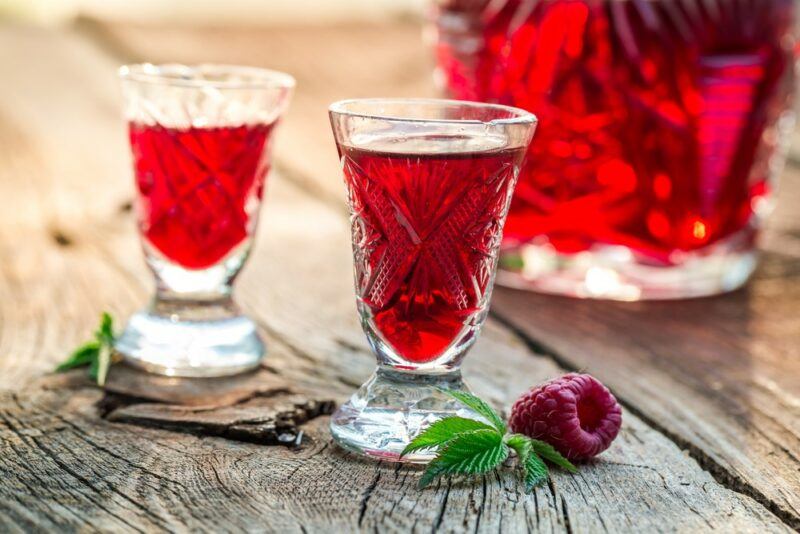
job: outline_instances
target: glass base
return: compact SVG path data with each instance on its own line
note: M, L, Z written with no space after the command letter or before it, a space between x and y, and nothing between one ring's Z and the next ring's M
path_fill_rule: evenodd
M181 377L215 377L231 375L247 371L258 366L265 353L265 347L252 320L240 314L231 301L217 303L197 303L191 304L158 302L151 308L135 314L129 321L124 331L115 344L115 349L122 354L128 363L152 373Z
M476 419L480 417L441 390L451 390L470 391L462 380L460 371L454 371L444 374L425 374L401 372L379 367L375 374L343 405L333 414L330 427L334 440L343 448L356 453L382 460L394 462L425 463L431 460L436 454L429 451L420 451L401 458L400 453L417 434L432 423L445 417L456 415Z
M757 266L757 253L753 250L734 250L724 245L700 252L684 254L678 266L656 266L640 263L628 248L615 246L596 247L591 251L568 255L557 253L548 245L526 245L515 249L504 251L501 255L501 266L497 275L497 283L508 287L583 298L595 298L625 301L681 299L713 295L732 291L745 284Z

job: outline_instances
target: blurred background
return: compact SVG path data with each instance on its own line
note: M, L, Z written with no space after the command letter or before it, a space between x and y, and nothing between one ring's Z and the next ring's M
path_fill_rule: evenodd
M287 116L282 125L275 152L275 168L296 183L302 183L316 195L344 206L344 193L327 115L327 105L336 99L370 96L436 96L433 80L434 59L431 47L423 37L426 0L312 0L284 1L235 0L231 1L205 0L142 1L108 0L0 0L0 23L9 30L6 59L17 69L29 70L46 68L49 62L74 62L73 66L95 79L99 73L103 93L119 94L115 71L108 66L136 62L175 62L184 63L213 62L262 66L290 73L297 79L297 87ZM66 59L17 58L13 51L14 44L54 38L64 41ZM55 124L66 124L77 115L60 106L51 110ZM122 151L107 159L128 163L129 155ZM130 183L120 179L120 194L130 195ZM302 152L302 157L282 158L291 152ZM121 138L118 147L128 150ZM117 127L122 134L121 119Z
M318 196L343 207L343 190L326 114L328 103L342 98L451 95L463 99L494 101L523 107L538 114L540 124L508 218L501 282L551 292L625 300L689 297L728 291L744 283L753 271L753 245L776 197L774 183L791 130L788 98L794 85L789 30L794 0L748 3L721 0L689 0L673 11L671 2L541 2L513 0L299 0L295 1L219 0L0 0L0 18L24 39L38 31L96 48L67 55L87 69L94 56L110 94L117 82L107 65L133 62L224 63L255 65L288 72L297 78L297 90L278 140L274 163L278 171ZM791 228L797 220L790 210L771 224ZM47 62L18 61L17 69L39 69ZM763 247L779 247L766 235ZM786 172L784 182L797 178ZM789 161L798 159L792 147Z
M345 193L326 110L332 100L362 96L424 96L437 94L433 80L434 57L423 36L426 2L417 0L234 1L0 0L0 100L6 104L0 110L0 196L13 209L0 227L0 281L13 280L26 294L0 293L0 329L3 333L4 353L15 355L0 362L0 387L14 385L49 370L94 327L99 308L124 318L140 307L152 290L153 277L144 264L134 221L134 185L117 71L120 64L142 62L215 62L261 66L292 73L298 86L276 139L264 224L247 270L238 282L247 309L280 310L275 328L286 332L306 317L313 325L302 324L302 332L313 331L328 320L355 326L351 333L337 334L351 344L364 344L355 313L341 314L338 308L318 304L342 301L352 311L352 258L345 224ZM296 283L314 297L311 310L294 310ZM322 334L311 339L315 352L331 342ZM32 344L26 334L39 326L54 335L31 333L42 345ZM324 272L331 276L318 279L297 272ZM365 370L374 367L374 358L365 361ZM54 309L53 301L67 303Z
M368 21L379 19L390 20L397 17L417 17L423 10L424 0L295 0L289 1L237 0L222 2L215 0L138 0L133 2L125 0L1 0L0 5L0 14L6 17L51 24L63 24L81 16L110 21L205 24L214 23L257 25L263 24L296 23L321 24L355 20Z

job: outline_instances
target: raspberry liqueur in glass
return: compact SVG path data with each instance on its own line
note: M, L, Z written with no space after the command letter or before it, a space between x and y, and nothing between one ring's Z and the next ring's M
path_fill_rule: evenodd
M443 417L457 413L470 417L443 389L465 389L459 368L463 356L474 342L485 319L492 290L503 227L520 168L537 121L530 113L511 107L444 100L408 100L368 99L337 102L330 107L330 116L346 184L351 217L357 308L369 342L378 359L377 373L334 414L330 427L337 442L348 450L397 462L401 451L422 428ZM431 455L422 451L401 460L413 462L427 461Z
M115 347L128 362L149 371L174 376L219 376L237 373L257 366L265 350L254 323L240 312L232 299L232 283L247 258L256 228L262 196L270 164L270 148L275 125L286 108L294 81L289 75L256 68L215 65L192 66L144 64L123 67L120 71L134 168L138 224L147 264L156 277L156 294L150 306L132 317Z
M246 240L253 230L248 205L251 199L260 201L269 164L267 154L272 126L261 124L230 127L173 128L132 122L129 126L129 135L135 162L135 174L142 216L140 225L145 243L166 259L187 269L200 270L213 266Z
M435 20L439 77L454 97L513 105L535 112L543 123L522 172L506 227L500 283L586 297L604 297L628 300L690 297L732 290L747 281L755 266L755 241L771 206L775 181L782 167L793 120L791 105L795 76L794 2L790 0L747 1L731 0L438 0Z

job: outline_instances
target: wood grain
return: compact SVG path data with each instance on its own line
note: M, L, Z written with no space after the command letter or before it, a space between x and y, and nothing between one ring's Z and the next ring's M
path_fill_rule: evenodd
M586 532L662 530L691 531L714 528L740 532L786 531L776 518L754 502L723 489L674 447L663 449L663 438L631 417L627 422L628 430L601 462L583 467L579 476L556 474L548 484L529 496L521 493L519 482L508 469L473 483L443 481L430 491L417 492L418 469L359 460L336 449L327 439L326 418L315 419L307 426L302 448L271 447L112 423L97 417L92 406L102 396L96 389L40 390L35 394L7 393L0 395L0 436L3 452L0 456L0 528L4 531L60 530L171 531L263 530L272 532L389 531L487 531L520 532L535 530ZM662 460L675 462L667 469L653 466L652 452L666 453Z
M567 368L587 370L611 386L636 412L684 446L707 469L739 490L754 496L796 526L800 524L800 324L797 312L800 299L800 260L771 252L767 254L756 280L747 289L731 295L681 303L641 303L637 304L601 303L535 295L505 289L495 292L493 314L527 338L531 346L551 355Z
M556 471L548 484L525 496L510 469L469 483L444 481L424 493L416 490L419 469L364 461L339 451L330 441L325 415L294 424L304 432L298 447L271 447L225 438L170 422L171 430L150 426L171 409L134 399L136 425L107 420L108 400L78 374L47 376L46 371L92 329L100 309L125 317L144 304L152 284L141 259L128 204L132 189L122 125L118 118L113 72L116 61L81 36L5 27L0 33L0 141L0 203L0 259L0 431L0 531L58 530L181 531L195 530L336 531L524 531L539 529L569 532L720 529L739 532L787 532L787 525L756 501L719 483L672 441L627 410L620 439L598 460L582 467L578 476ZM215 386L220 398L202 415L219 420L197 422L201 431L238 421L232 412L260 399L241 392L295 390L341 401L375 366L359 328L353 303L348 226L341 209L314 197L280 172L271 181L258 243L237 288L237 299L261 324L271 350L263 371L240 382ZM491 321L465 363L465 373L475 391L503 407L527 387L564 371L550 357L535 352L506 327ZM202 398L192 386L177 387L173 394L161 379L137 382L115 368L110 381L117 394L166 402L189 401L180 418L200 417Z
M103 416L110 421L152 427L204 436L218 436L233 440L249 442L264 445L299 445L303 438L302 425L321 415L330 415L335 405L333 400L318 400L290 393L279 392L269 395L261 394L255 395L232 406L209 409L157 403L126 402L112 397L104 399L105 403L120 404Z
M552 355L564 368L589 370L615 389L625 404L684 447L720 481L759 500L794 527L800 528L800 273L800 216L796 207L800 199L800 170L790 166L783 176L777 210L762 243L766 256L753 284L736 294L687 302L627 304L578 301L502 289L496 291L491 313L517 332L532 348ZM329 33L307 38L304 47L290 46L299 30L233 32L223 29L170 29L126 25L94 27L94 33L131 57L159 61L169 57L192 63L208 56L220 61L256 63L304 73L298 66L312 61L314 76L302 78L297 94L300 110L284 133L278 161L286 176L336 207L344 206L335 158L324 112L327 103L337 98L371 95L424 96L432 93L430 53L422 43L419 26L411 24L391 30L352 29L333 47L337 56L307 51L322 49L318 42L331 40ZM355 54L340 54L349 38L352 49L367 41L374 43ZM265 52L257 55L249 52L255 48ZM202 41L205 47L191 46Z

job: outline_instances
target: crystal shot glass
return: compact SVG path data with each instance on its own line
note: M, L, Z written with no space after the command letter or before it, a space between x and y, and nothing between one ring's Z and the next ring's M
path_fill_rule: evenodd
M232 284L248 256L256 229L265 181L270 168L270 150L276 125L287 107L295 81L288 74L257 68L220 65L123 65L119 72L134 166L138 226L146 261L156 280L156 294L148 307L131 318L115 347L129 363L149 371L170 376L204 377L235 374L256 367L266 351L253 322L241 313L232 298Z
M503 228L523 158L535 130L536 118L528 112L506 106L445 100L417 99L365 99L336 102L330 108L330 117L347 188L351 222L357 306L365 334L378 360L377 372L333 416L330 429L336 441L347 450L387 460L415 462L429 461L431 454L423 451L400 458L401 451L420 430L440 418L456 414L475 418L443 390L466 390L459 368L465 354L476 339L488 311Z

